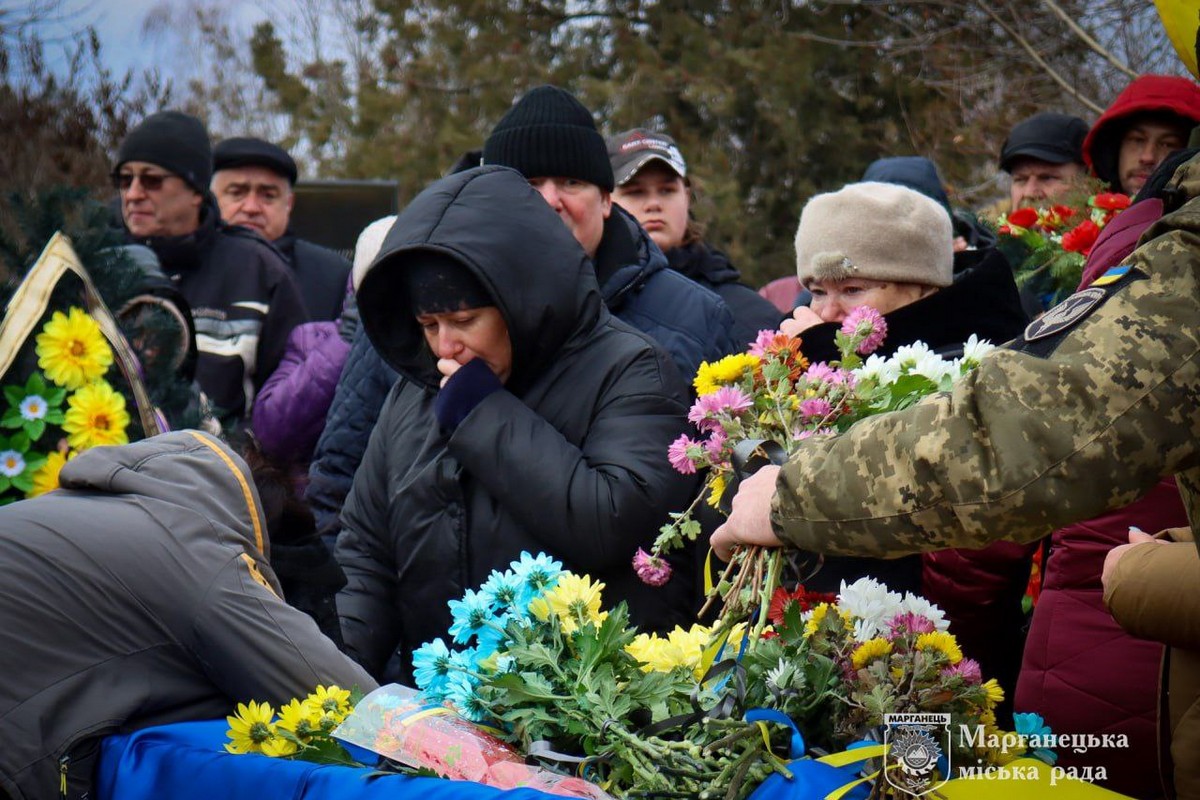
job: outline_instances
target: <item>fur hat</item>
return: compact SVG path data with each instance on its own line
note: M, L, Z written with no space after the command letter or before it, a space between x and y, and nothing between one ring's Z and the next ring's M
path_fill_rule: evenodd
M397 219L397 215L389 215L374 221L366 226L360 233L355 246L351 277L354 290L358 290L363 278L377 256L388 233Z
M613 173L609 160L605 141L598 131L590 111L570 93L556 86L546 85L532 89L502 117L486 140L483 149L483 163L511 167L527 178L548 177L567 177L591 183L610 193L614 187Z
M816 195L803 208L795 240L798 279L807 287L813 280L834 281L857 278L945 287L952 283L953 255L951 220L944 207L919 192L895 184L863 182L848 185L835 192Z

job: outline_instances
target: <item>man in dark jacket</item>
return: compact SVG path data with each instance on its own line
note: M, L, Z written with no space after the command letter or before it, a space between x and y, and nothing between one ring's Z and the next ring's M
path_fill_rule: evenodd
M290 227L290 218L295 198L293 190L298 174L296 163L282 147L250 136L224 139L213 149L214 171L211 186L225 222L250 228L275 246L289 262L310 319L332 321L338 318L345 300L350 264L347 259L337 253L296 237Z
M208 190L213 162L207 131L198 119L174 110L152 114L130 132L120 146L112 178L120 194L120 210L127 240L149 246L158 257L165 274L173 281L192 309L199 355L195 377L226 426L236 426L247 416L255 394L280 361L290 331L308 316L282 256L252 232L222 223L215 199Z
M647 336L616 319L604 305L587 255L518 173L494 166L473 169L441 180L424 191L402 212L359 291L362 325L382 355L401 375L389 395L345 504L337 554L349 581L337 599L347 651L375 675L407 679L413 649L447 632L452 620L446 603L483 583L493 569L503 569L523 551L550 553L571 570L606 583L605 603L628 601L633 621L659 631L687 622L695 610L690 556L682 556L675 577L663 588L642 585L630 565L635 550L650 545L669 511L685 506L696 486L694 479L676 474L665 457L666 447L686 429L687 391L672 362ZM474 335L485 319L503 331L482 340Z
M61 490L0 508L0 782L0 795L29 800L87 797L102 736L173 722L219 718L231 713L236 703L255 700L278 704L328 684L372 690L376 683L326 639L307 615L287 605L268 559L267 520L247 465L216 438L194 431L179 431L120 447L93 448L67 463L60 474Z

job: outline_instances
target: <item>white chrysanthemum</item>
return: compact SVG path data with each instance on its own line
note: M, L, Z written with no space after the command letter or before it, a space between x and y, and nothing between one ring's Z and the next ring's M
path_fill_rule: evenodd
M848 585L842 581L838 598L838 607L854 615L854 638L858 641L866 641L880 634L885 628L888 621L901 611L902 595L889 590L885 585L868 577L864 577Z
M858 381L874 380L880 385L887 385L895 382L900 374L900 365L893 359L886 359L876 354L871 354L865 361L862 366L855 370L854 373Z
M906 371L916 364L919 359L926 354L931 352L930 347L923 342L918 340L910 345L903 345L898 347L892 359L898 364L902 371Z
M932 622L936 630L941 631L947 630L950 624L945 615L944 611L925 598L911 593L906 593L901 604L902 612L908 612L925 618Z
M935 353L927 352L920 356L907 372L911 374L923 376L932 382L935 386L940 385L943 379L953 373L954 367L952 363L948 362Z
M996 346L987 340L981 340L973 333L964 344L963 355L961 361L961 371L964 373L970 369L978 365L981 359L988 353L996 349Z

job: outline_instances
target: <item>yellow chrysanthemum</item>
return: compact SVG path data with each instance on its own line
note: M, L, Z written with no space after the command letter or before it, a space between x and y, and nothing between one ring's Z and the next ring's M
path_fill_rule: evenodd
M272 722L274 711L270 704L251 701L247 704L238 704L235 715L226 717L229 728L226 735L231 741L224 746L228 752L237 754L262 752L264 744L275 736Z
M98 381L81 388L68 397L68 409L64 416L63 430L67 433L68 443L72 449L81 450L96 446L128 444L126 429L130 423L130 417L126 410L124 397L104 381Z
M30 498L39 496L55 489L59 488L59 474L62 468L68 460L74 457L75 453L71 452L65 455L57 451L53 451L47 455L47 460L32 475L33 486L26 496Z
M892 651L892 644L882 637L876 637L861 644L855 649L851 657L852 666L856 669L861 669L872 660L889 655Z
M280 708L279 719L275 728L289 731L301 740L306 742L314 735L321 732L322 711L320 706L310 702L293 699L286 705Z
M724 476L720 475L716 475L709 485L709 493L706 501L708 505L715 509L718 508L726 488L726 482Z
M36 351L39 366L51 381L68 389L76 389L102 377L113 363L113 353L94 319L80 308L70 308L68 315L56 311L36 339Z
M694 625L686 631L677 625L664 639L654 634L640 634L624 649L640 662L642 671L668 672L678 667L685 667L691 670L697 678L701 677L701 663L703 652L712 634L709 629L700 625Z
M1003 701L1005 696L1004 692L994 677L983 683L982 687L986 694L986 702L990 708L994 707Z
M274 731L274 726L272 726L273 735L266 741L262 744L261 751L264 755L271 757L285 757L295 754L299 748L296 742L279 735Z
M810 616L805 624L804 637L812 637L818 630L820 626L830 611L836 611L840 616L846 630L853 630L853 620L852 615L837 608L833 605L828 603L820 603L814 607Z
M936 631L928 633L920 634L915 642L918 650L934 650L943 654L948 660L951 665L957 664L963 659L963 654L954 636L944 631Z
M761 358L745 353L740 353L727 356L713 363L703 362L700 366L694 379L694 386L697 396L702 396L716 391L723 386L734 383L743 377L747 371L756 368L761 362Z
M598 625L607 617L607 612L600 612L601 592L605 585L584 576L578 576L565 571L559 577L555 587L529 603L529 610L538 620L547 621L552 615L557 617L564 632L571 633L584 624L589 622Z
M305 700L316 706L322 714L337 717L339 722L350 710L350 691L334 685L327 686L319 686Z

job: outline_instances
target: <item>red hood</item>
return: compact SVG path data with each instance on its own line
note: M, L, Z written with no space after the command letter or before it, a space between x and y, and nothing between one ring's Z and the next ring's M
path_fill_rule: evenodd
M1135 114L1145 112L1170 112L1189 120L1194 124L1200 124L1200 84L1190 78L1155 75L1145 75L1136 79L1127 86L1091 128L1083 142L1083 155L1085 163L1097 176L1113 187L1118 187L1118 151L1124 127L1123 121Z

